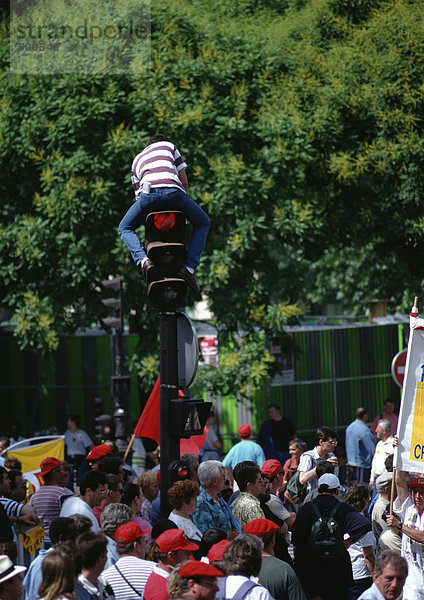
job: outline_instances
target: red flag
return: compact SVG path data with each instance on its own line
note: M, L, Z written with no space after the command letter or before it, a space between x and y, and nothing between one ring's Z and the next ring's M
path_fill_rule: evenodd
M158 377L147 402L134 431L135 436L140 437L146 437L154 440L160 446L160 377ZM180 444L180 454L189 453L197 455L204 444L208 429L205 425L204 431L202 435L192 436L188 439L181 439ZM178 395L183 396L183 394L180 390Z
M205 425L204 430L202 435L194 435L187 439L180 439L180 455L187 453L192 454L198 455L200 450L203 446L205 442L207 431L208 433L208 429Z
M134 431L135 436L140 437L146 437L154 440L159 446L160 442L160 378L158 377Z

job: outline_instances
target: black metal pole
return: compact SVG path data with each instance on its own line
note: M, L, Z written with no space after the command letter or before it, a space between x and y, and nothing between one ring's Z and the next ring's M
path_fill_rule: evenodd
M171 478L168 466L172 461L179 458L179 437L172 433L173 427L170 417L170 401L178 398L178 366L177 343L177 312L161 312L160 321L160 483L161 505L161 518L167 518L170 511L167 492L171 485Z

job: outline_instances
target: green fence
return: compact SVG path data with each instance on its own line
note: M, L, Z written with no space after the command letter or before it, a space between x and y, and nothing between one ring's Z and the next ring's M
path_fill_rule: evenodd
M62 433L66 428L66 415L70 413L80 414L82 418L82 426L89 428L93 421L92 400L97 397L102 398L106 411L110 414L112 410L112 401L110 391L110 380L112 369L111 338L105 335L88 335L62 339L58 351L46 358L29 351L20 351L13 336L0 336L0 359L1 363L0 388L2 411L1 432L9 433L12 421L20 422L22 431L30 433L55 427ZM137 419L141 414L135 377L131 382L130 407L131 420ZM131 355L137 343L137 336L124 336L124 355Z
M240 422L250 422L256 432L267 416L267 404L274 403L281 407L283 413L293 420L300 435L309 441L315 428L323 424L342 430L352 421L355 407L366 405L371 416L378 414L385 398L390 397L399 403L399 389L393 381L390 372L392 358L406 343L408 324L387 325L292 329L294 343L293 368L289 381L260 388L250 405L238 402L236 394L216 400L220 432L226 449L237 439L235 433ZM112 369L111 338L105 334L70 337L62 340L58 351L47 359L33 352L19 350L14 337L0 336L0 358L1 362L0 387L2 410L1 432L8 434L12 421L20 421L23 432L29 433L55 427L61 432L65 431L66 415L71 412L82 415L83 427L88 427L93 418L92 401L95 397L102 397L107 412L111 412L110 378ZM136 379L132 377L129 404L131 421L137 420L141 410ZM124 339L124 353L130 357L139 339L134 335L126 335Z
M259 430L261 423L267 419L267 405L276 404L281 407L282 413L292 419L296 426L299 436L312 444L314 429L323 424L342 432L353 419L356 407L365 406L372 418L381 412L383 401L390 396L399 406L400 392L391 375L392 358L407 344L409 326L404 324L389 325L368 325L331 328L292 330L294 344L292 381L266 386L257 392L250 406L237 404L235 397L222 400L222 416L221 431L224 442L224 449L228 450L237 438L235 433L239 424L246 421L251 423L255 432Z

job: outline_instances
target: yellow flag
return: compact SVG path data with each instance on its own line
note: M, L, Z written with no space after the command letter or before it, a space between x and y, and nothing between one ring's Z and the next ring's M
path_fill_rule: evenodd
M410 459L412 460L424 462L424 382L420 381L417 384L417 388L415 400L412 430L410 452Z
M22 464L22 472L25 473L40 470L40 464L46 457L53 457L63 461L64 459L64 438L54 440L42 443L20 449L9 451L8 456L17 458Z

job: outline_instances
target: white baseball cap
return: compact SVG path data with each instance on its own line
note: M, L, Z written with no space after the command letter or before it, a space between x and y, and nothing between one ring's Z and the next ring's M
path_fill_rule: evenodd
M330 490L338 489L340 486L340 482L337 476L331 473L324 473L318 480L318 487L319 487L323 484L327 485Z

